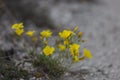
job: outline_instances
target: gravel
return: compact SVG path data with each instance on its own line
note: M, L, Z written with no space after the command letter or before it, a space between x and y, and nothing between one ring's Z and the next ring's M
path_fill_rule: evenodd
M120 0L102 0L97 3L84 3L82 4L78 3L68 4L62 3L58 5L51 9L51 15L53 19L56 23L58 25L62 25L64 29L65 28L72 28L77 25L80 27L79 31L83 31L84 35L84 38L88 41L83 46L88 48L89 49L90 49L93 54L94 58L91 60L86 61L75 64L73 68L71 70L77 71L87 66L88 68L87 67L88 72L90 69L91 73L90 75L87 75L86 80L120 80L120 62L119 64L120 58L120 36L120 8L119 10L120 4ZM64 80L80 80L80 76L76 76L76 74L73 78L73 76L66 77L68 78Z

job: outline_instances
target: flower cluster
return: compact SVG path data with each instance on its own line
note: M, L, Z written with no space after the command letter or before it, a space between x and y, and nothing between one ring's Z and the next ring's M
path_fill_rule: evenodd
M80 62L78 61L83 60L87 58L90 59L93 57L90 51L91 50L89 50L86 48L83 49L83 55L80 50L81 46L81 42L82 43L86 41L83 39L82 40L83 33L78 31L79 27L77 25L73 30L67 29L62 31L58 33L58 42L56 39L56 43L58 44L50 46L49 43L49 38L52 37L52 33L51 30L44 30L39 33L40 38L39 39L42 42L43 46L40 46L42 50L43 51L41 51L43 55L50 57L53 55L54 55L55 51L58 55L56 56L57 60L58 58L61 62L67 59L71 60L71 62ZM38 40L37 36L36 35L35 36L36 32L35 30L30 30L25 32L24 30L24 26L23 23L19 23L12 25L12 29L14 29L16 34L19 36L21 36L23 33L33 39L31 40L35 42L37 40ZM55 46L57 45L57 47Z
M92 58L92 54L91 53L88 49L84 48L83 50L83 54L84 55L80 56L81 55L80 46L80 44L86 41L83 39L82 40L83 33L78 31L79 27L77 26L72 30L64 30L61 32L59 32L59 40L61 41L58 41L58 45L59 43L58 48L61 50L59 51L64 51L64 52L63 56L65 53L65 55L75 62L80 62L78 61L83 60L87 58L90 59Z
M24 30L24 28L23 23L17 23L13 25L12 24L12 29L15 29L15 33L19 36L21 36L23 34Z
M73 43L75 44L70 45L70 50L71 54L73 57L75 62L79 61L78 56L79 58L79 51L80 45Z

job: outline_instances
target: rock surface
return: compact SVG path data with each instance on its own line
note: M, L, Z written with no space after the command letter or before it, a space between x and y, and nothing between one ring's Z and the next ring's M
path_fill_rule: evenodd
M86 37L87 42L85 45L85 47L89 48L92 52L94 57L92 60L83 62L84 63L77 64L71 69L75 70L79 70L81 66L82 67L84 68L85 66L89 67L87 69L91 71L92 74L89 75L85 77L85 80L119 80L120 78L120 63L119 65L120 57L120 43L119 45L120 39L120 16L120 9L119 11L120 4L119 6L120 1L118 0L101 0L101 2L97 4L86 4L79 5L79 3L73 4L63 4L55 6L52 12L55 16L53 16L57 24L63 24L61 25L66 27L64 28L72 28L77 25L80 26L80 30L83 31L84 35L85 39ZM65 77L65 80L79 80L80 78L80 76L71 76L71 79L70 77L66 79ZM70 27L67 27L68 26Z

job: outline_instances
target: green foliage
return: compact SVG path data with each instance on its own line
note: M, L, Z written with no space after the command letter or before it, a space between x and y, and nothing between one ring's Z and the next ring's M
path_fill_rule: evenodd
M29 47L30 46L25 46L26 44L24 41L23 46L25 50L29 55L30 62L33 66L33 67L37 72L38 73L34 74L36 78L44 78L56 79L60 77L69 69L72 64L86 59L86 58L90 59L92 58L92 54L91 53L88 49L84 48L83 51L83 55L80 51L81 42L82 43L86 42L84 41L86 40L82 39L83 33L77 29L79 29L79 27L77 26L73 29L66 29L58 33L57 39L55 45L51 45L49 41L50 41L50 37L52 37L52 31L48 29L49 30L44 30L40 32L39 33L39 38L37 31L33 30L28 30L27 32L24 28L24 27L23 23L17 23L12 25L12 28L16 34L18 36L22 39L21 40L25 38L23 37L29 37L30 41L33 43L32 48L31 50ZM34 45L39 41L40 41L42 45L38 47L41 49L40 53L37 52L37 48L38 46Z
M33 62L34 67L38 67L38 70L41 70L41 72L47 73L50 78L55 79L53 78L57 78L61 76L62 76L67 69L61 65L61 63L57 60L51 58L47 56L39 54L37 54L37 58L34 62L34 64Z
M0 80L17 80L21 78L26 79L24 80L28 80L28 72L26 70L22 70L22 69L15 66L14 65L14 64L5 60L0 60L0 76L3 76L1 77L0 78Z

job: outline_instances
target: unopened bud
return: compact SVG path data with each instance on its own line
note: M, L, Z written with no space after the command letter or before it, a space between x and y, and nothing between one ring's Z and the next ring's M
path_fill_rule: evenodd
M79 27L77 25L74 29L74 33L75 32L77 31Z
M79 32L78 35L79 38L82 37L83 33L81 32Z

